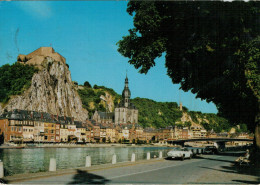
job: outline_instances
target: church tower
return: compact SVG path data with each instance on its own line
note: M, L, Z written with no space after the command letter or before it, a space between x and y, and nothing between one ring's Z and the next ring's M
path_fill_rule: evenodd
M124 107L128 108L130 104L130 101L131 93L128 86L128 80L127 75L125 79L125 84L124 89L122 93L122 95L124 103Z
M121 124L137 124L138 122L138 110L134 105L134 104L130 102L131 93L129 89L127 75L126 75L124 88L122 92L122 99L120 103L116 106L115 111L115 123L116 125Z

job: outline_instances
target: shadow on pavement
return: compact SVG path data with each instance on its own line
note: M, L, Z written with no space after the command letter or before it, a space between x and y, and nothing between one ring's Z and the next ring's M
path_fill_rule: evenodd
M166 157L163 159L168 160L174 160L181 161L181 158L176 158Z
M73 181L68 183L69 184L105 184L109 182L109 180L101 176L89 173L87 171L79 170L78 168L77 173L73 178L74 179Z
M237 165L235 161L225 160L209 158L201 157L207 160L211 160L223 162L228 162L230 165L221 166L222 169L218 169L207 167L202 167L200 168L205 168L207 169L219 171L227 173L231 173L243 175L249 175L257 177L257 179L256 181L238 180L231 180L238 183L256 184L259 184L260 182L260 168L253 165L248 165L250 166L245 165L241 166Z
M211 160L215 161L226 162L230 163L235 164L235 161L229 160L225 160L217 158L209 158L200 156L196 156L196 158L201 159ZM195 158L195 157L194 156L194 158Z
M252 181L240 180L232 180L235 182L246 184L259 184L259 182Z
M0 184L8 184L8 181L1 178L0 179Z

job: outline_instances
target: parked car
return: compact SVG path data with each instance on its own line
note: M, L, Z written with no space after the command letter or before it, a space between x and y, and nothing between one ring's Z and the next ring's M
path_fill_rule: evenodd
M218 153L218 148L217 150L216 146L206 146L204 152L206 154L214 154Z
M187 158L191 159L192 157L192 152L186 148L181 148L177 147L171 150L167 153L167 158L181 158L179 159L184 160L186 158Z

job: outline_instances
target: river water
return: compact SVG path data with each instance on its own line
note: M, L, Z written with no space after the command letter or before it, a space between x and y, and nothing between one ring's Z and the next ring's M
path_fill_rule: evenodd
M92 165L96 165L100 164L111 163L113 154L117 154L117 162L121 162L130 161L132 153L136 153L136 160L146 159L148 151L150 154L151 158L159 156L159 151L163 151L163 156L166 156L167 151L171 148L163 147L90 147L88 148L39 148L17 149L0 149L0 160L4 162L5 175L9 175L23 173L33 173L43 171L48 171L50 158L56 158L57 169L66 169L71 168L84 167L86 158L87 155L91 156Z

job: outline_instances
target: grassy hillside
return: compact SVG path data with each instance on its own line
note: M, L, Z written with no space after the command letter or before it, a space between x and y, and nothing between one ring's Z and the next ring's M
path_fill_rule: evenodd
M25 90L29 88L31 84L31 80L34 73L38 71L35 67L28 65L24 65L19 63L15 63L12 65L7 64L0 67L0 102L5 103L7 103L10 97L9 96L22 94Z
M189 114L194 122L198 123L204 127L207 131L213 130L218 133L222 131L229 131L232 126L225 118L217 116L216 114L210 113L204 113L192 111L189 111Z
M89 116L91 117L95 111L95 110L102 111L106 111L106 104L102 101L100 97L103 95L104 97L106 94L106 93L110 94L113 100L114 101L110 103L114 104L111 106L113 107L119 103L121 98L121 96L116 93L113 89L107 88L103 86L100 86L94 85L93 89L91 86L79 86L78 92L81 98L83 105L83 107L89 111Z
M139 112L139 116L138 120L141 125L145 127L150 126L158 128L167 126L174 125L176 121L180 120L182 116L182 112L178 109L178 104L174 102L157 102L149 99L141 98L136 98L131 100L132 103L138 108Z

